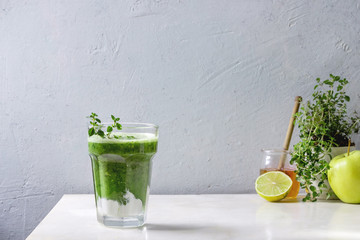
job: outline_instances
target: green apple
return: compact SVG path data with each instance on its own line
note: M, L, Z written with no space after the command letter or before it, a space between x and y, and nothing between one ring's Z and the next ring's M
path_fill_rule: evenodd
M346 203L360 203L360 151L353 151L348 154L341 154L332 159L330 163L330 168L328 171L328 180L331 187L334 192L339 198L342 201Z

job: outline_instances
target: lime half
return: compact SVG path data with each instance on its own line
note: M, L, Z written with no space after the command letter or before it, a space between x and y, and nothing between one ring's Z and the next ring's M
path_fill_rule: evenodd
M270 171L258 177L255 184L255 188L258 194L265 199L269 201L279 201L286 197L290 190L291 190L292 184L293 183L290 177L284 173L279 171Z

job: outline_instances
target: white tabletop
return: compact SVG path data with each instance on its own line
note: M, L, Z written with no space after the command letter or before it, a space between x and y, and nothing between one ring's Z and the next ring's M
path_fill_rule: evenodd
M360 239L360 205L345 204L338 201L327 201L312 203L304 203L299 200L295 201L272 203L266 201L254 194L240 194L238 195L151 195L148 210L147 224L143 227L138 229L115 229L105 227L97 222L93 195L65 195L31 234L26 240L79 240L83 239L90 240L114 240L137 239L141 240L168 239L246 239Z

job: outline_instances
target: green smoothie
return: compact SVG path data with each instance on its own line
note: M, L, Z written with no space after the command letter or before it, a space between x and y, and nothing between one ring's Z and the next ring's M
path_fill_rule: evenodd
M128 211L133 211L134 207L130 207L130 201L141 201L142 206L142 210L145 208L147 195L149 190L151 170L151 161L157 150L158 139L154 134L144 133L134 133L130 134L117 132L112 134L111 138L105 138L95 135L88 138L88 148L92 163L94 186L95 195L98 208L102 208L105 214L112 214L105 211L118 211L121 207L125 207L128 205L131 209ZM103 206L99 206L100 201L105 199L107 207L103 202ZM122 216L122 213L113 213L114 216ZM118 207L114 210L114 204Z

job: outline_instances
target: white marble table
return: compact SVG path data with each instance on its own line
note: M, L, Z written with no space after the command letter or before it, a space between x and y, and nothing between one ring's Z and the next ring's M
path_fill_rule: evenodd
M137 229L116 229L104 227L97 222L93 195L65 195L31 234L26 240L79 240L83 239L90 240L114 240L137 239L141 240L182 239L270 239L360 239L360 205L345 204L338 201L326 201L314 203L304 203L299 200L286 202L273 203L267 202L255 194L240 194L238 195L151 195L150 199L147 223L144 227Z

